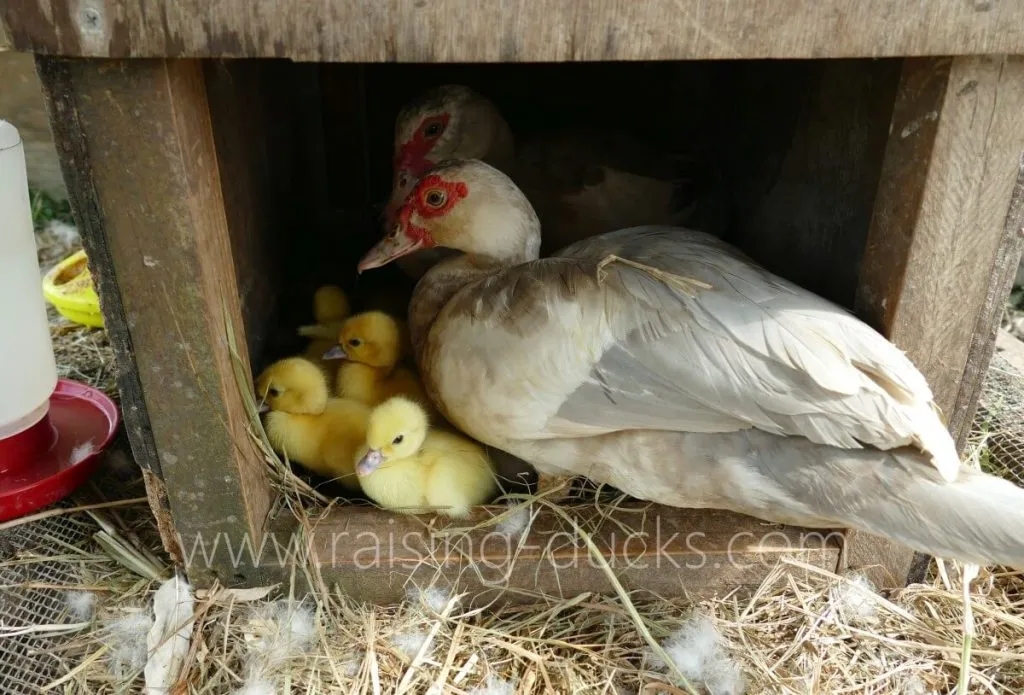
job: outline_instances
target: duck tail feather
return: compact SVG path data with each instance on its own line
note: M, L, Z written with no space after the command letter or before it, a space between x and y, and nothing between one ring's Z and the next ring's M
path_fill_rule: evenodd
M1024 490L1004 479L961 465L952 481L936 468L930 456L907 448L888 452L874 449L848 450L817 445L802 439L757 433L752 436L750 460L767 487L757 492L762 510L751 512L770 517L772 506L808 525L854 528L892 539L918 551L944 558L985 565L998 564L1024 569Z

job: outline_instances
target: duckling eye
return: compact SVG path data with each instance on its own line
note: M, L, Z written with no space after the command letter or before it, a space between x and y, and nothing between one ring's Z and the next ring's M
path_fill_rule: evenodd
M278 388L274 387L270 387L268 390L267 395L269 396L276 397L280 396L281 392Z
M392 443L395 445L401 444L404 439L404 435L400 434L394 438Z
M357 347L361 345L362 341L357 338L353 338L348 341L349 345L353 347Z
M424 135L428 138L435 138L441 134L443 127L441 123L435 121L426 126L424 130Z
M425 202L429 207L437 209L443 207L447 200L447 196L441 189L431 189L425 194L424 199Z

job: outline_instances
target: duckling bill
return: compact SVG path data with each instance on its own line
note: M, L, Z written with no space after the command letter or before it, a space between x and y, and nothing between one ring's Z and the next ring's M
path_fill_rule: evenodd
M278 361L261 373L256 382L257 395L263 399L264 425L269 440L275 451L314 472L337 481L352 491L359 491L359 484L353 468L355 455L365 438L370 411L364 404L354 401L329 397L326 375L316 364L303 358L294 357Z
M347 359L348 356L340 345L335 345L321 355L323 360L340 360Z
M358 462L355 469L358 476L363 477L370 475L379 468L384 461L384 457L380 449L369 449Z
M407 331L402 323L384 312L370 311L352 317L344 322L334 345L322 356L326 360L343 360L335 380L335 392L338 397L356 400L372 407L379 405L392 396L400 395L413 399L428 409L432 407L415 372L399 363L409 351Z
M354 464L355 472L366 495L383 508L410 513L434 511L453 517L467 517L473 506L485 503L494 497L498 489L494 464L482 446L465 437L449 432L430 429L427 412L415 401L399 396L390 399L373 410L368 426L366 440Z

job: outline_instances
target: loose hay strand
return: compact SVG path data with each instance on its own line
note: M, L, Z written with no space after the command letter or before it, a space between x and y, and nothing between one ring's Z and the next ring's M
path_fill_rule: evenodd
M146 497L139 497L127 499L81 505L70 507L62 507L50 509L27 516L0 523L0 532L23 525L40 521L45 519L72 514L83 511L144 504L148 501Z
M646 273L666 283L674 286L689 297L696 297L698 290L708 290L714 287L708 283L692 278L680 276L661 269L613 254L609 254L598 263L596 270L598 285L603 284L607 275L607 266L613 263L620 263Z
M697 694L686 677L651 634L644 619L637 610L628 593L624 588L593 540L571 517L558 506L539 496L532 499L538 503L546 506L570 524L576 532L585 542L592 557L599 565L616 592L620 600L631 616L637 629L651 648L663 661L669 668L677 679L691 695Z
M332 501L293 473L287 461L283 461L277 456L264 430L247 369L239 353L235 330L225 302L223 306L225 329L235 382L242 399L248 421L247 430L253 443L262 455L270 473L271 481L277 489L285 494L289 501L293 511L302 506L303 500L307 500L318 506L330 505Z

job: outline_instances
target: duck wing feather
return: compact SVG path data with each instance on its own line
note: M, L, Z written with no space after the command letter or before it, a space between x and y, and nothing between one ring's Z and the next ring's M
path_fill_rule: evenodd
M645 227L622 230L580 241L550 258L516 267L493 278L464 299L517 334L568 342L585 369L563 368L534 384L538 404L557 400L541 428L519 433L523 438L581 437L628 430L660 430L686 432L730 432L752 428L779 435L801 436L818 443L854 450L866 445L886 450L912 444L929 454L944 478L954 479L960 466L953 441L943 426L927 382L903 352L849 312L757 266L736 249L710 235L674 227ZM500 289L499 311L486 310L481 298Z

